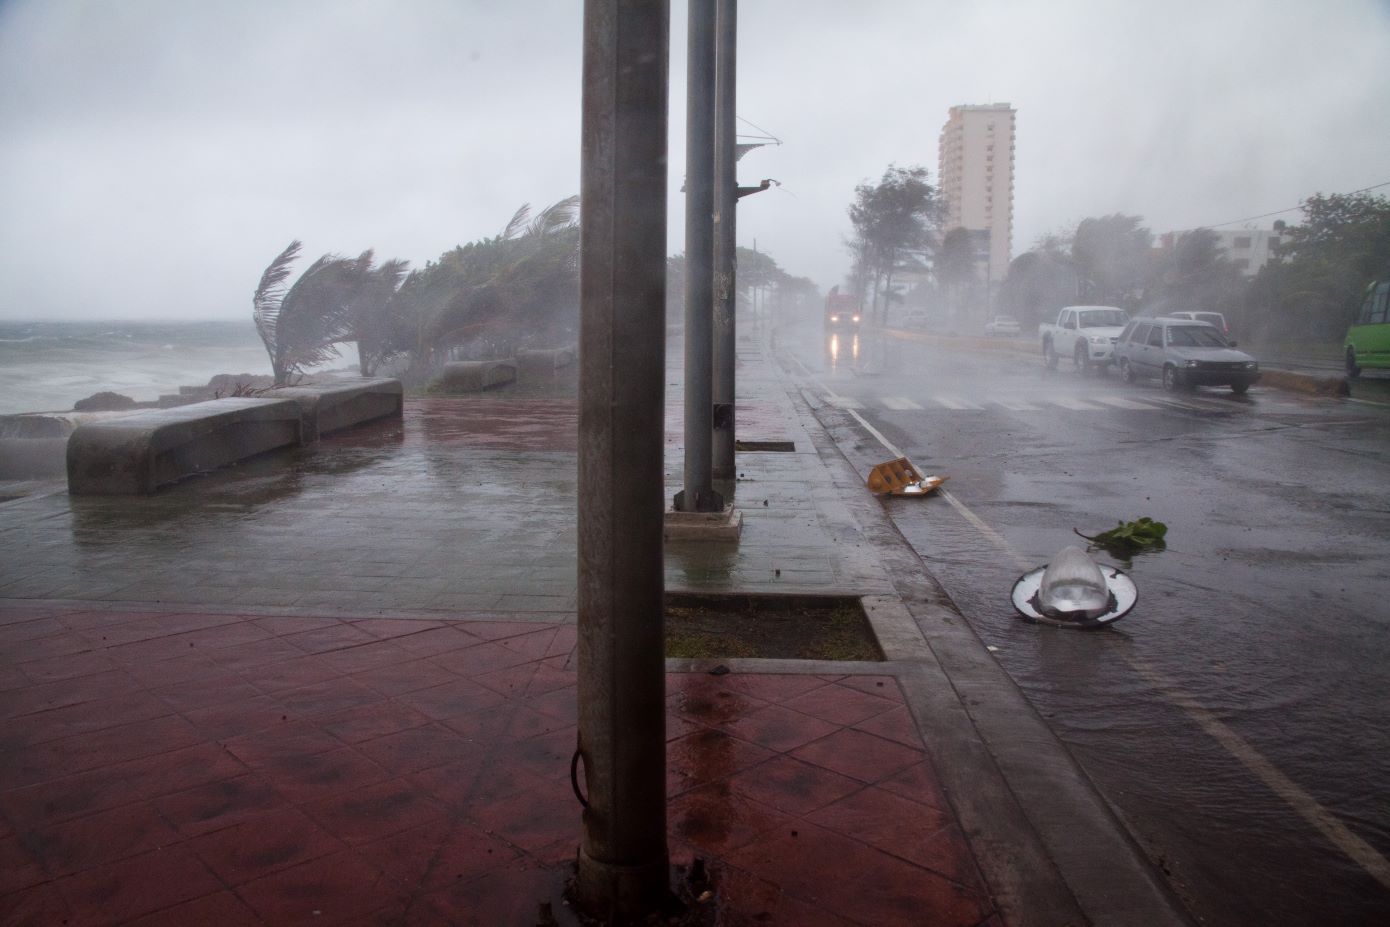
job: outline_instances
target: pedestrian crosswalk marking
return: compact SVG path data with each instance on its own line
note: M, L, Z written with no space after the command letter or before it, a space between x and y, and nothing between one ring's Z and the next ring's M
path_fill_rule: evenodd
M1048 401L1067 409L1077 411L1094 411L1097 407L1085 401L1068 397L1056 396L1058 397L1049 397Z
M1118 397L1098 396L1092 397L1093 401L1116 408L1125 409L1153 411L1154 407L1148 404Z
M1031 400L995 397L968 400L956 395L931 395L912 399L902 396L889 396L854 398L830 393L829 402L842 409L857 410L874 407L895 411L925 411L934 408L952 411L985 411L999 408L1016 413L1040 413L1050 406L1076 412L1103 412L1116 409L1128 411L1147 411L1178 410L1188 412L1207 412L1234 408L1231 403L1203 397L1174 397L1158 395L1129 398L1099 395L1089 396L1085 399L1067 396L1036 397Z
M946 397L939 396L933 397L933 401L949 409L959 411L963 410L982 411L982 407L976 404L954 397Z

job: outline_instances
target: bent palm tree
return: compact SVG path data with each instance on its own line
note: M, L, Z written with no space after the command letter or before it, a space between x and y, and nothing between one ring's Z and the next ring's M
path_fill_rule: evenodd
M276 386L284 386L292 375L306 367L321 364L339 354L334 344L347 338L353 299L366 268L370 267L370 251L357 259L345 259L328 253L311 264L287 290L284 285L302 244L296 239L267 267L253 296L253 316L257 329L269 355Z
M402 301L398 295L408 269L407 261L392 258L374 269L371 265L371 250L358 259L359 280L350 305L350 339L356 342L360 376L367 377L374 373L378 364L410 345L406 322L402 317Z
M444 345L457 343L491 329L509 334L543 331L578 302L578 197L571 196L553 204L532 217L528 203L520 207L497 237L471 243L447 256L455 283L449 299L440 306L430 325L434 342Z

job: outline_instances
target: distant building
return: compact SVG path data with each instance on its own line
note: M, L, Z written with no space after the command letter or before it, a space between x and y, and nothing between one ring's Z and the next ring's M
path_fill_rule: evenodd
M1273 256L1273 248L1281 242L1282 236L1279 230L1254 229L1241 229L1235 230L1211 229L1218 238L1218 244L1224 251L1226 256L1247 277L1253 277ZM1163 250L1172 250L1176 245L1178 240L1187 230L1164 232L1159 238L1159 247Z
M1006 276L1011 257L1015 140L1015 110L1007 103L953 106L939 137L939 184L944 211L942 234L958 227L966 228L977 241L983 269L991 283L997 283Z

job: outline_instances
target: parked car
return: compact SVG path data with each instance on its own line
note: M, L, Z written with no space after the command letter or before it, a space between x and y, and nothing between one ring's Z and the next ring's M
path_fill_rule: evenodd
M1019 322L1015 318L1008 316L996 316L985 324L985 334L991 336L1017 336L1021 330Z
M900 324L903 329L924 330L928 328L930 324L930 318L927 312L916 310L908 313L904 316Z
M1230 337L1230 330L1222 313L1213 311L1175 311L1164 314L1168 318L1178 318L1205 322L1214 326L1228 338Z
M1095 369L1102 374L1113 361L1112 350L1114 341L1130 318L1119 307L1099 306L1070 306L1060 309L1055 323L1045 323L1039 326L1044 358L1048 368L1056 368L1060 356L1071 356L1078 370L1084 375Z
M1235 394L1243 394L1260 376L1258 362L1251 356L1235 349L1235 343L1228 341L1222 332L1206 322L1168 317L1156 318L1141 318L1131 320L1116 340L1114 355L1123 380L1130 384L1143 377L1161 377L1164 389L1194 388L1201 385L1227 385Z

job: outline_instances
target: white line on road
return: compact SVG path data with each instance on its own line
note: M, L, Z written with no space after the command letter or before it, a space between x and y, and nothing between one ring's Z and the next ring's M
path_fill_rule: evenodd
M1345 854L1385 887L1390 888L1390 862L1373 847L1353 832L1311 795L1283 773L1248 742L1170 679L1136 655L1124 654L1126 660L1155 687L1181 708L1209 735L1245 766L1268 787Z
M1078 411L1096 411L1097 407L1086 401L1063 396L1056 396L1047 398L1047 401L1066 409Z
M911 400L904 397L882 397L880 400L884 406L891 410L900 411L905 411L922 410L923 406Z
M1092 400L1105 405L1121 409L1153 411L1157 409L1154 405L1147 403L1130 400L1119 397L1099 396L1094 396Z
M983 411L982 407L976 404L960 398L948 396L933 397L933 401L951 410L964 411Z
M1011 411L1020 412L1034 412L1041 411L1039 407L1025 401L1010 399L994 399L996 403Z
M1131 666L1179 707L1203 730L1310 824L1382 885L1390 889L1390 862L1372 846L1349 829L1333 814L1280 770L1247 741L1175 683L1136 655L1120 653ZM965 519L1020 568L1025 571L1033 567L1002 536L947 490L942 489L937 492ZM851 410L850 414L894 457L906 456L859 414Z

